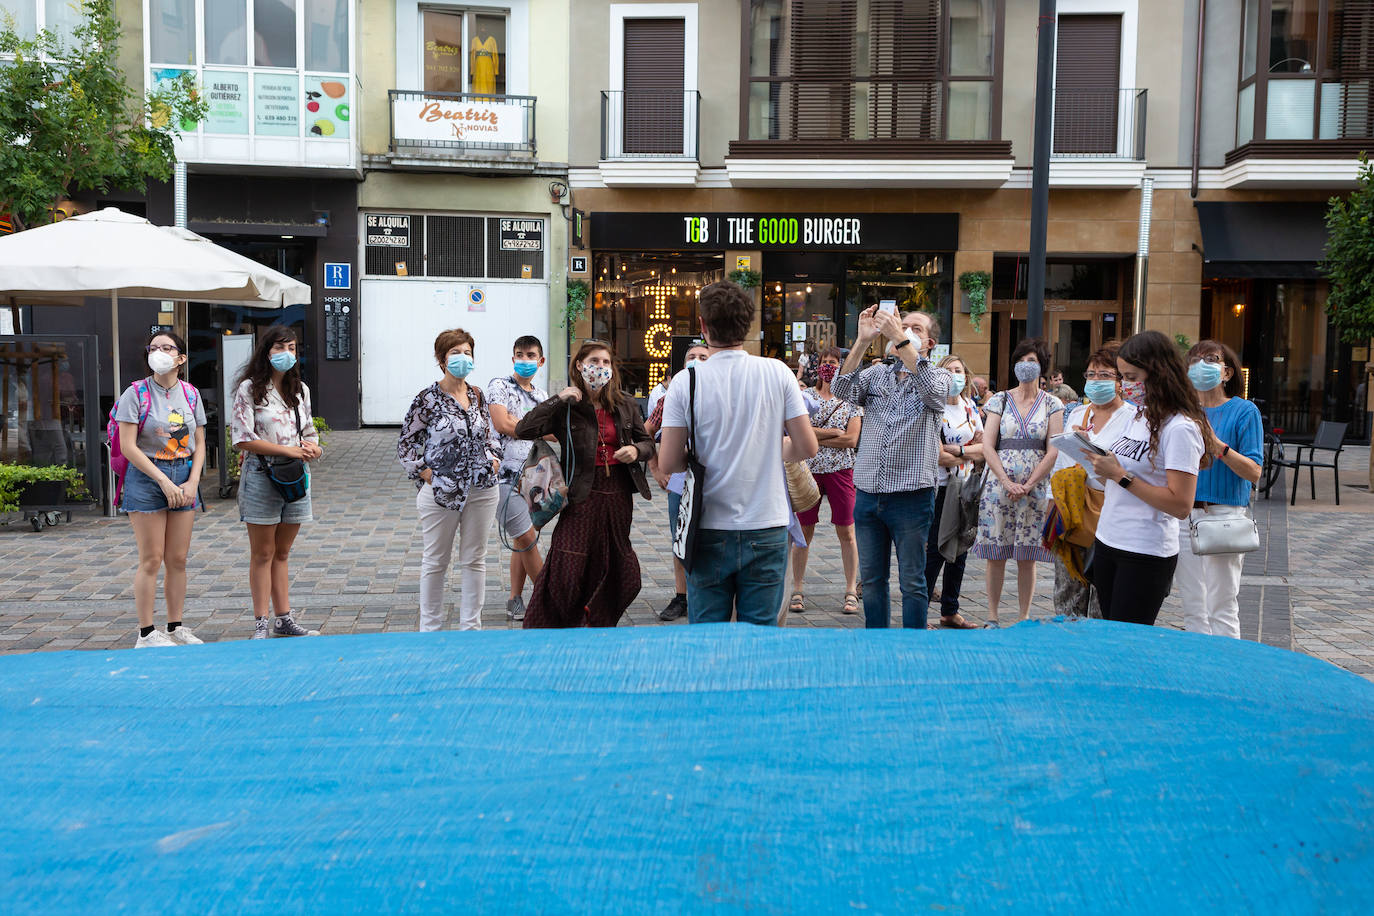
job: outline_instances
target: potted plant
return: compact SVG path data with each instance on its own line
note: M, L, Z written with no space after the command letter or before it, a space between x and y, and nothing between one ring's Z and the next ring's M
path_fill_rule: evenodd
M563 325L571 330L580 319L585 315L590 289L589 282L582 280L572 280L567 285L567 303L565 307Z
M741 268L731 271L728 276L729 280L745 290L751 290L761 285L761 272Z
M77 500L85 493L84 478L78 469L65 466L31 466L0 463L0 512L13 512L25 507L51 507L65 504L67 495Z
M958 278L960 289L965 294L971 323L975 331L981 331L981 321L987 310L987 292L992 282L992 275L987 271L968 271L961 274Z

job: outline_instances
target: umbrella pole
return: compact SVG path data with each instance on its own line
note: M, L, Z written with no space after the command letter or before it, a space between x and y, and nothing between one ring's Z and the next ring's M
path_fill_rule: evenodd
M117 401L122 391L118 387L121 373L119 343L119 323L118 294L117 290L111 290L112 362L114 396ZM118 511L114 501L115 484L113 472L110 466L107 447L107 459L104 466L106 472L104 484L105 516L111 518L117 517Z

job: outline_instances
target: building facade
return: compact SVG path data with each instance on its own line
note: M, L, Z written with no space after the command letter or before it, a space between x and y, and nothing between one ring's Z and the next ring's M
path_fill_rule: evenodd
M1037 4L1028 0L707 0L691 3L573 1L572 38L580 56L570 81L570 179L575 207L589 216L585 244L569 252L592 286L592 307L577 333L615 341L636 391L646 391L667 372L675 338L696 333L695 295L703 284L740 270L759 287L758 351L794 360L801 347L851 342L859 310L886 299L939 314L945 343L978 371L1005 385L1011 348L1025 334ZM1132 332L1139 297L1145 326L1185 341L1216 335L1241 351L1252 395L1288 433L1310 433L1319 417L1364 421L1351 406L1367 352L1337 345L1322 310L1326 288L1317 277L1309 224L1327 198L1351 188L1368 129L1359 75L1369 13L1333 3L1286 0L1210 3L1200 30L1197 0L1060 0L1058 10L1045 328L1057 364L1078 378L1093 348ZM974 322L959 277L980 270L992 275L987 314ZM1263 250L1206 229L1237 222L1271 239ZM1251 205L1282 216L1259 231ZM1135 290L1142 252L1150 255L1140 298ZM1296 232L1310 240L1301 256L1287 242ZM1283 248L1300 266L1276 263L1271 253ZM1308 71L1288 57L1324 62Z

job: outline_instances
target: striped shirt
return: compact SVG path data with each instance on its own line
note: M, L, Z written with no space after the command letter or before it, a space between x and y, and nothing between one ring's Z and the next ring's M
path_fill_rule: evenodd
M870 493L891 493L908 492L936 486L941 423L951 377L948 371L934 366L925 358L920 358L914 376L900 363L874 366L836 377L830 386L836 396L864 408L864 420L854 470L854 482L858 488Z

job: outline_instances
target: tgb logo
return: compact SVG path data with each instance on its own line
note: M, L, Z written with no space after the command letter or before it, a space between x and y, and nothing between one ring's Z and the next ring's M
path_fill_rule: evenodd
M706 243L710 241L709 219L705 217L683 217L685 226L685 241L689 243Z

